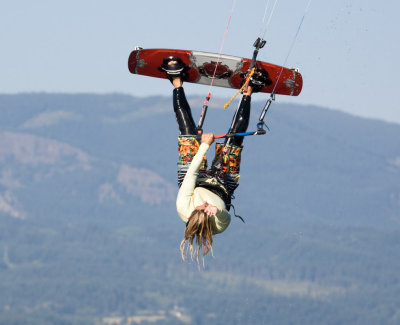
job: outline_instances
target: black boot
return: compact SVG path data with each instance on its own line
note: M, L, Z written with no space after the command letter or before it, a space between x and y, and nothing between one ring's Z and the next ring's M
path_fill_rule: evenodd
M180 135L197 135L197 129L191 113L191 110L186 98L183 87L173 89L173 105L176 118L180 132Z
M164 57L162 65L158 68L166 73L168 79L172 82L172 79L176 77L180 77L182 81L186 80L187 76L186 72L188 68L188 66L184 64L182 60L178 57L172 56L170 56L165 58ZM176 61L176 63L171 65L168 63L172 61Z
M259 92L265 85L269 86L272 82L269 78L268 72L261 68L256 68L254 73L253 75L250 79L249 84L252 88L254 93L255 92ZM246 81L245 77L242 81L241 86Z

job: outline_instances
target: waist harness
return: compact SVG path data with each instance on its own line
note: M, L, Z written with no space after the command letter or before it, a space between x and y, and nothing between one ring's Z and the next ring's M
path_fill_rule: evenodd
M231 204L231 196L226 188L216 177L208 176L207 177L203 177L198 179L196 183L196 187L201 187L206 189L212 192L218 196L223 200L228 211L230 210Z

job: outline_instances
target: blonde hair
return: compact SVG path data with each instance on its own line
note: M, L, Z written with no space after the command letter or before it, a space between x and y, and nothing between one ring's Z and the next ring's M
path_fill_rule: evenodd
M204 258L206 254L210 251L212 252L212 245L213 241L212 234L212 221L210 217L202 210L194 210L188 220L186 226L184 238L180 245L180 249L182 258L185 262L186 251L189 251L191 259L196 260L199 265L200 250L202 251L203 265L204 267Z

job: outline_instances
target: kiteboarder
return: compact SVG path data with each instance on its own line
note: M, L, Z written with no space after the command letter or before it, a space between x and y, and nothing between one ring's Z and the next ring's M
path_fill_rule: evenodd
M166 72L168 78L173 85L173 106L179 129L178 144L179 157L178 164L178 183L179 189L176 202L177 212L186 225L184 237L180 245L182 259L184 260L188 250L192 259L199 261L200 252L202 252L204 265L204 256L212 249L213 235L221 233L230 225L231 216L229 211L232 206L231 199L235 190L238 186L243 137L235 134L246 131L249 123L252 93L258 91L266 84L270 83L267 72L261 69L257 69L244 92L239 106L234 116L225 143L215 143L215 155L210 169L207 169L206 153L214 141L214 133L201 133L201 144L199 140L199 131L194 122L191 111L182 86L186 76L186 66L179 57L166 57L160 68Z

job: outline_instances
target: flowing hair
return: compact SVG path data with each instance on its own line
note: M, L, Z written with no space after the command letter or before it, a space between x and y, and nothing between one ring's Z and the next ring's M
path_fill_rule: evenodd
M185 233L184 238L180 245L180 249L182 258L185 262L186 251L189 251L191 259L196 260L199 265L199 260L200 252L202 252L203 264L204 267L204 258L206 254L210 251L212 252L212 245L213 241L212 236L212 222L210 217L202 210L194 210L190 216L186 225Z

